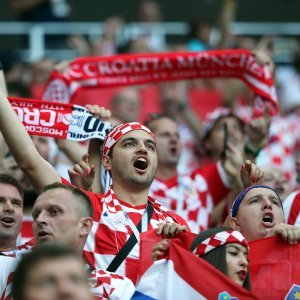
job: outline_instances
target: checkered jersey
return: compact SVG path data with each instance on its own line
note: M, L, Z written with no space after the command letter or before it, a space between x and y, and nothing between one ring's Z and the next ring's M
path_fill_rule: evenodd
M298 226L299 228L300 224L300 190L297 190L289 195L283 202L283 206L285 218L285 222L288 224Z
M300 124L299 120L300 116L300 113L292 113L285 116L278 116L273 118L272 123L270 129L270 134L269 143L259 154L256 160L257 165L261 167L276 167L282 170L289 181L295 186L295 179L296 175L295 170L295 152L299 149L300 141Z
M85 191L93 204L94 212L94 219L93 226L84 248L84 256L93 269L106 269L117 254L129 238L132 232L127 220L125 212L137 226L147 205L133 206L118 199L110 187L107 193L98 195L94 193ZM153 207L153 212L152 217L148 226L148 230L158 228L159 224L164 223L176 223L182 225L187 225L185 221L180 217L167 209L150 196L147 203ZM137 278L140 250L139 244L137 243L124 261L115 273L127 277L135 283ZM64 179L62 183L67 183Z
M150 194L170 210L179 214L182 218L186 220L192 232L197 233L208 228L210 219L210 216L214 206L226 196L229 191L223 182L216 163L203 168L195 170L191 175L178 175L169 179L164 181L157 178L154 180L150 188Z
M11 296L12 280L13 272L15 269L17 265L19 260L15 258L3 256L0 256L0 264L1 268L0 277L0 300L12 300Z
M23 244L18 246L14 249L9 251L2 251L0 255L6 256L8 257L21 258L22 256L23 255L28 252L35 246L35 242L34 239L32 239L27 242Z
M102 300L111 299L115 299L115 300L119 299L126 300L131 298L135 290L135 286L133 285L132 281L127 278L120 275L102 270L95 270L90 274L89 279L89 284L91 288L91 292L95 299Z
M218 247L219 247L225 244L235 243L239 243L245 247L249 250L249 247L247 242L244 236L238 231L232 230L228 230L230 231L225 231L219 232L206 239L199 244L193 252L194 253L199 256L202 256Z

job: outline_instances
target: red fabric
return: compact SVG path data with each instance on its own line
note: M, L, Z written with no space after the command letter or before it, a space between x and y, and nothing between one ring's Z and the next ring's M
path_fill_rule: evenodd
M152 255L152 251L154 246L164 238L160 235L157 235L156 231L154 230L149 230L141 235L140 257L139 268L139 277L141 277L149 267L153 264ZM176 238L172 239L172 242L175 243L188 250L190 248L191 244L196 236L196 234L189 232L185 232L181 234ZM163 258L168 257L168 253L167 251L167 256L161 257Z
M63 75L55 71L51 74L42 99L70 102L77 92L84 88L95 88L121 86L183 79L220 77L234 77L242 80L258 95L267 101L270 114L275 114L278 110L278 108L272 76L267 66L260 67L256 62L250 51L241 49L237 50L217 50L205 51L197 53L192 52L182 53L178 52L168 53L128 54L108 57L98 57L78 58L71 62L68 70ZM260 101L256 101L256 114L261 114L264 109L264 104Z
M207 113L212 111L216 108L220 106L222 106L222 96L223 96L220 91L216 90L205 90L193 89L189 91L189 101L191 109L200 117L200 119L204 120L207 114Z
M251 286L254 293L259 299L287 299L286 297L293 284L300 285L300 244L294 245L290 245L284 242L281 238L276 236L276 237L262 239L255 241L249 243L250 249L249 255L250 263ZM289 299L297 299L296 296L295 298L287 298Z

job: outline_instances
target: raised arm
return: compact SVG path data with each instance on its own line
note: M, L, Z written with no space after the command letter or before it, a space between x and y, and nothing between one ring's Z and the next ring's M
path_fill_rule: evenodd
M0 129L7 144L16 161L20 167L28 177L38 193L45 186L56 181L61 181L61 178L52 165L47 160L43 159L35 147L29 135L8 101L2 89L0 91Z

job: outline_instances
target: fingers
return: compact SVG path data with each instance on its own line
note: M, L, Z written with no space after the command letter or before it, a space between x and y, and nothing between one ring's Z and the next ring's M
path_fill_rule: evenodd
M161 241L154 246L152 252L152 258L154 262L160 258L158 257L165 256L167 251L168 250L170 245L169 246L169 241L166 239L165 239Z
M300 228L292 225L284 224L283 223L278 225L273 229L275 229L275 233L280 234L284 241L289 243L290 244L298 244L298 243L300 240Z
M111 118L111 114L110 110L106 109L105 107L101 107L97 105L89 105L89 104L85 106L89 111L92 114L96 117L104 121L107 121Z
M166 237L171 238L172 238L182 233L187 231L187 227L186 226L182 226L178 224L170 223L164 223L160 224L157 230L157 234L159 235L161 234Z

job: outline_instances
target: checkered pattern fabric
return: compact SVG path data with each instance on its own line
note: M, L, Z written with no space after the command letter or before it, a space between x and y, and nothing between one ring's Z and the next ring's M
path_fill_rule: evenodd
M122 136L131 131L138 130L143 130L150 134L155 141L155 139L154 135L150 130L150 129L143 125L137 122L130 122L132 123L127 123L121 124L115 127L106 137L104 141L103 148L103 156L106 156L112 148L118 141Z
M94 210L94 219L93 226L84 248L84 256L92 269L106 269L110 263L127 241L132 233L132 231L126 219L125 212L137 226L146 208L146 205L134 206L117 199L111 187L106 194L97 194L90 192L86 192L92 202ZM152 217L148 226L148 230L158 228L159 224L164 223L176 223L182 225L187 225L185 221L179 216L171 212L150 196L147 203L152 206L154 211ZM137 279L137 275L140 252L139 244L137 243L115 273L127 277L135 283Z
M66 82L64 78L58 78L62 76L56 72L57 76L57 78L50 81L45 90L42 99L45 100L50 100L58 102L67 103L71 102L70 101L70 97L69 86L67 82Z
M150 188L150 195L156 199L166 207L175 213L179 214L182 218L186 220L192 232L197 233L208 228L211 213L215 205L227 195L228 190L223 182L216 164L213 164L201 169L197 169L194 173L183 175L178 175L167 180L163 180L155 178Z
M89 279L89 284L91 288L91 292L95 299L101 300L112 299L123 299L121 300L131 299L132 296L135 290L135 288L131 280L127 278L114 273L112 273L102 270L95 270L90 274Z
M0 300L12 300L11 290L12 288L12 283L14 271L19 261L19 259L4 256L0 256L0 264L1 268L0 277Z
M28 252L35 246L35 242L34 239L32 239L27 242L21 245L17 246L14 250L1 252L1 254L8 257L21 258L22 256L23 255Z
M223 231L216 234L208 238L199 244L194 251L194 253L200 257L209 252L220 246L225 245L223 244L237 243L241 244L249 250L249 247L247 242L245 238L240 232L232 230L233 231Z
M300 124L299 120L300 116L300 113L295 112L285 116L278 116L274 117L271 124L270 131L269 143L259 154L256 160L257 165L260 167L276 167L282 170L289 181L295 186L296 184L295 160L295 156L296 152L300 150Z

